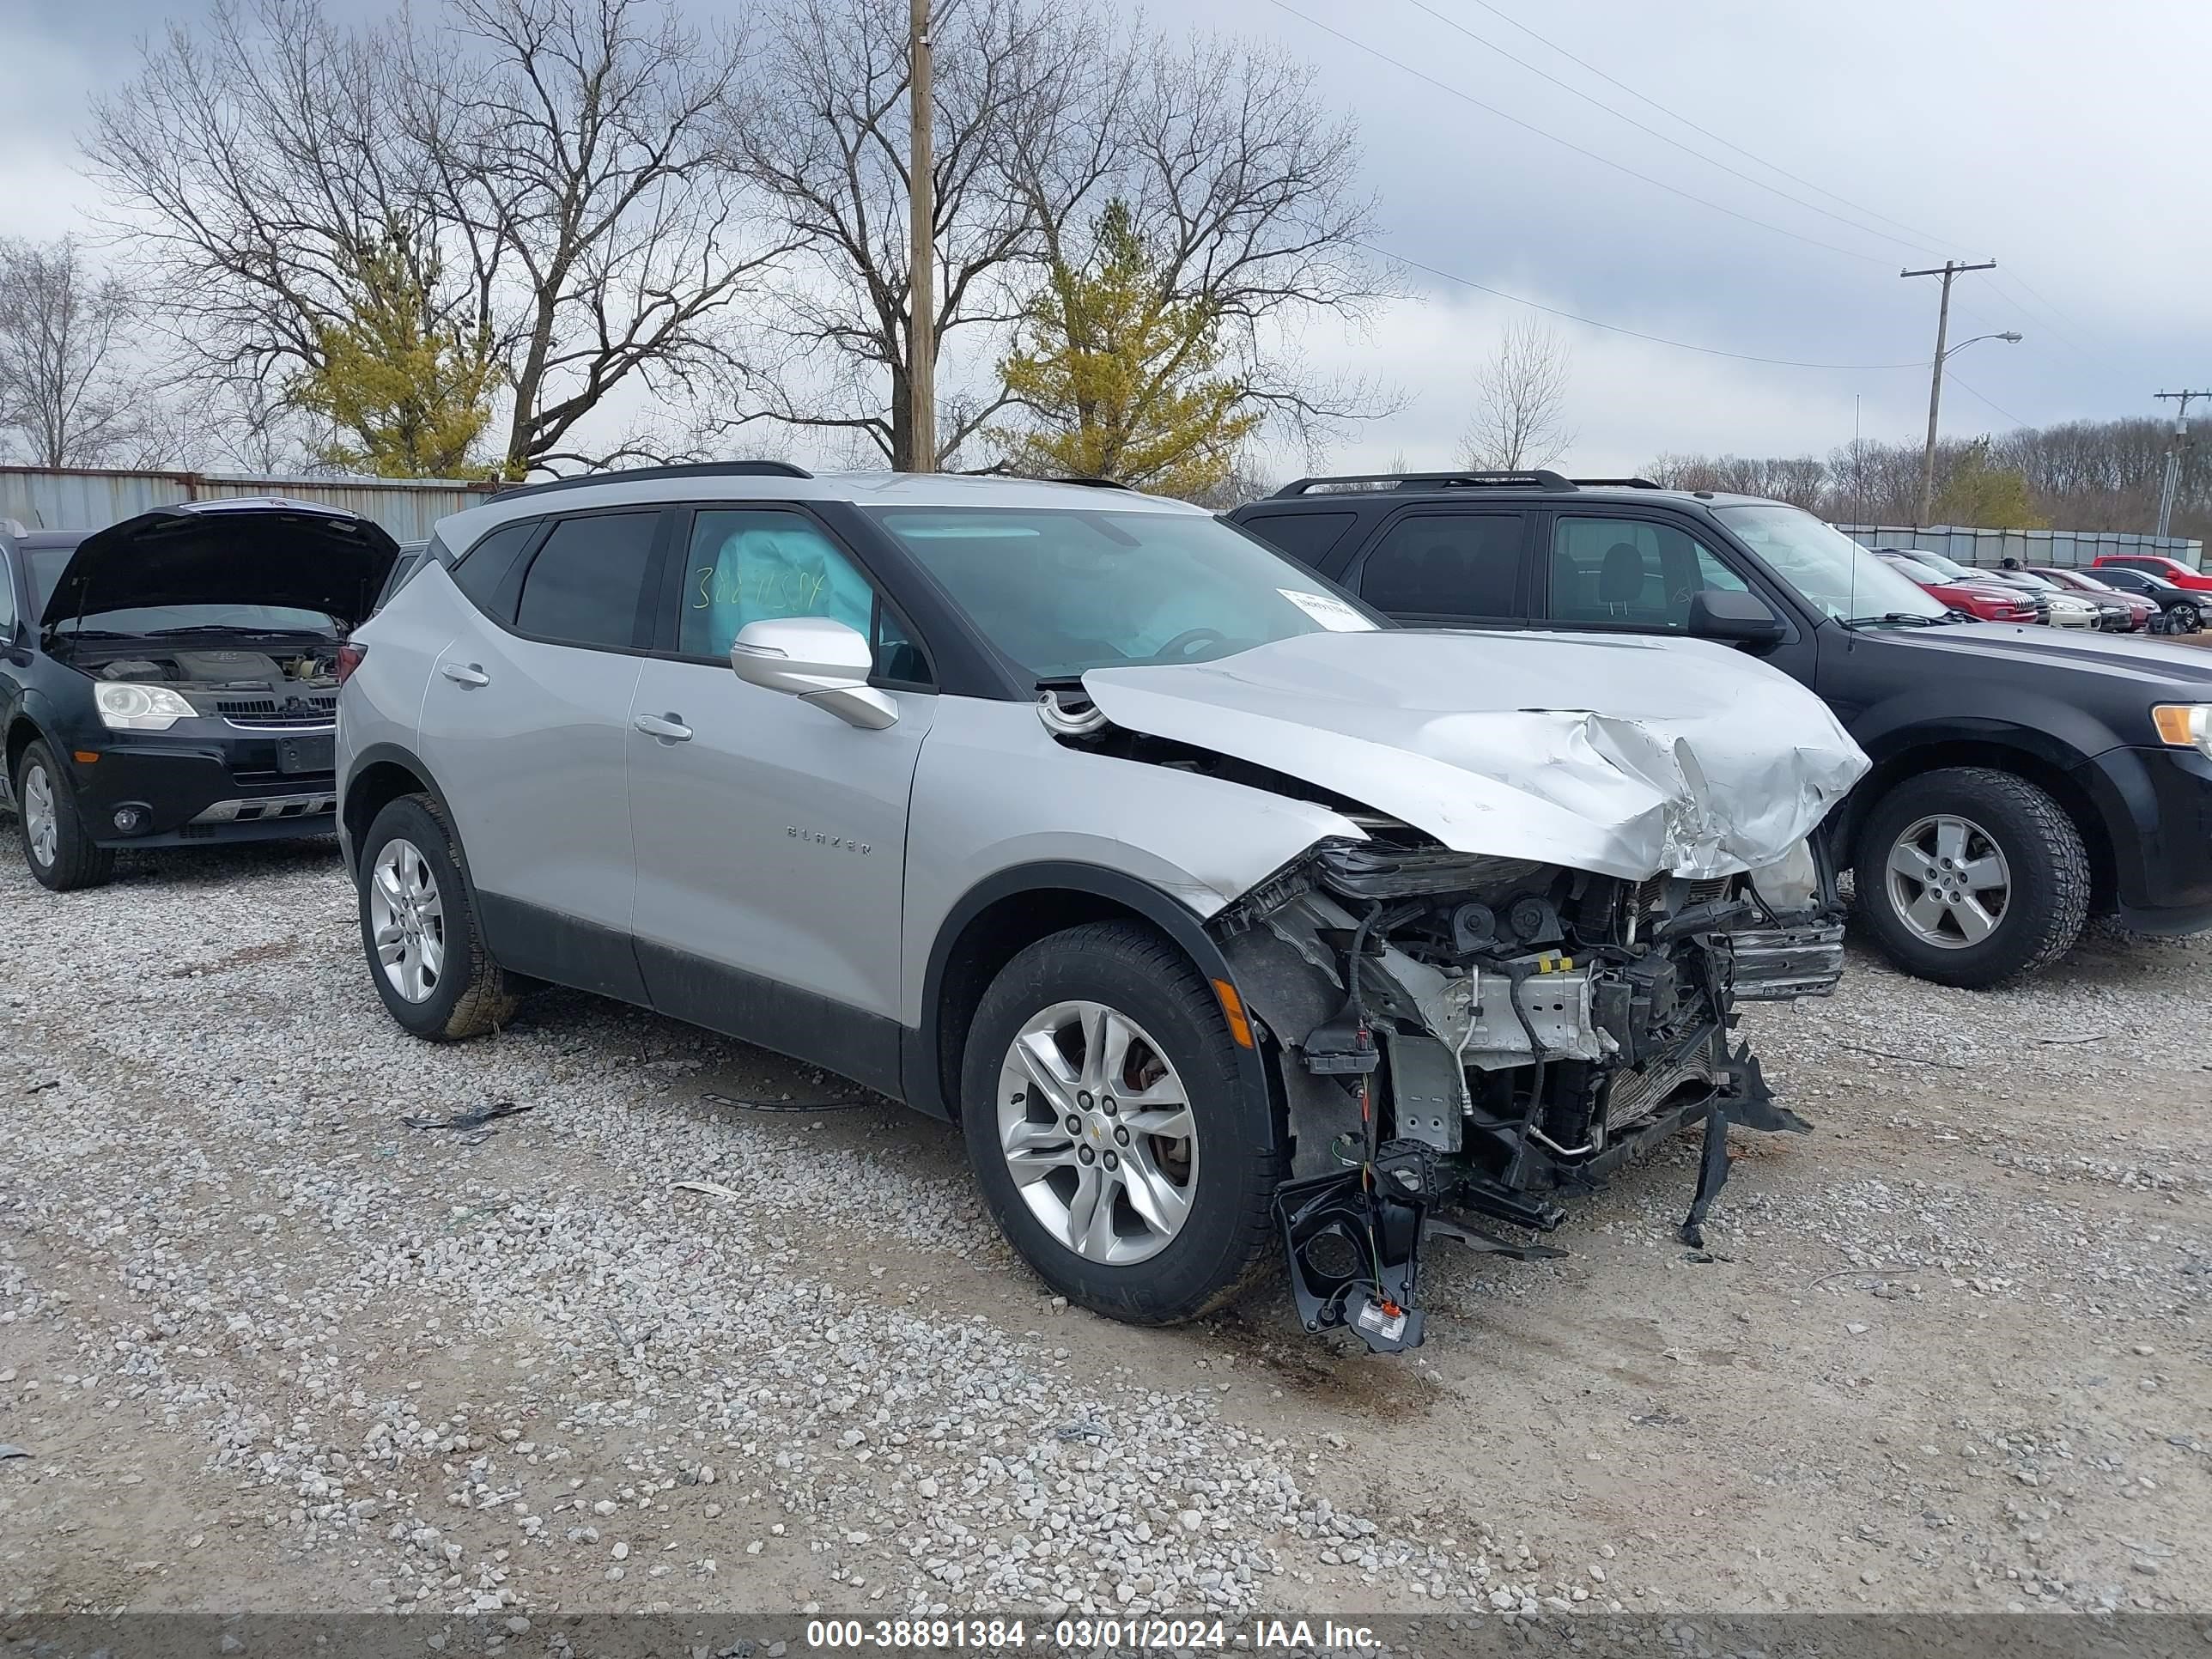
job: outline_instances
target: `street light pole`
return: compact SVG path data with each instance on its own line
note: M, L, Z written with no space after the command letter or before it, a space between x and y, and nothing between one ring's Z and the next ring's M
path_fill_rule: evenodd
M1994 269L1996 262L1993 260L1977 264L1965 264L1948 260L1940 268L1900 271L1901 277L1941 276L1942 288L1936 348L1931 367L1931 387L1918 515L1915 528L1925 527L1932 514L1934 474L1937 440L1943 363L1948 354L1946 348L1948 308L1953 279L1961 272Z

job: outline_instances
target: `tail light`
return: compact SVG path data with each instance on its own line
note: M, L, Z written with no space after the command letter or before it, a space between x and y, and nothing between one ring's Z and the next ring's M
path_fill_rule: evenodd
M347 681L365 659L368 647L364 643L348 641L338 646L334 667L335 678L341 685Z

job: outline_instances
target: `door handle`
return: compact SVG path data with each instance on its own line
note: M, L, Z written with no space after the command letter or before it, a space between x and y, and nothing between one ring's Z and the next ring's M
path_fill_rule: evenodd
M639 732L666 741L676 742L689 740L693 735L691 729L681 723L680 716L672 713L665 716L641 714L634 717L633 725Z
M479 665L446 663L440 665L440 672L451 681L466 687L479 687L489 684L489 677L483 672Z

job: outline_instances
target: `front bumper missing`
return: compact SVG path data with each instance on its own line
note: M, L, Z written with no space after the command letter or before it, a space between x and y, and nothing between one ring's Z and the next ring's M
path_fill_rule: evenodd
M1447 1195L1431 1148L1418 1141L1386 1142L1368 1161L1329 1174L1284 1182L1276 1191L1273 1212L1284 1243L1296 1313L1310 1334L1348 1328L1373 1352L1395 1352L1421 1345L1425 1316L1417 1302L1423 1243L1435 1237L1454 1239L1473 1249L1524 1261L1563 1257L1568 1252L1547 1245L1516 1243L1437 1213ZM1729 1128L1810 1133L1812 1124L1775 1102L1747 1044L1727 1056L1719 1079L1656 1114L1595 1157L1572 1164L1535 1152L1555 1185L1594 1194L1612 1172L1702 1120L1705 1133L1692 1200L1677 1237L1692 1249L1704 1249L1703 1224L1729 1172ZM1499 1194L1484 1207L1513 1223L1549 1231L1565 1218L1559 1206L1514 1202ZM1334 1149L1340 1162L1358 1156L1347 1136Z

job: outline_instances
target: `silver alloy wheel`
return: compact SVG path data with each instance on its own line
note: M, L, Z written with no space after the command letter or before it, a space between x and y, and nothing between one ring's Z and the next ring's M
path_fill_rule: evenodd
M58 855L59 827L58 813L52 781L44 764L34 761L26 770L22 781L23 827L32 856L42 868L52 866Z
M428 1000L441 981L447 940L442 902L433 872L422 851L408 840L396 839L383 846L372 868L368 890L371 927L380 970L401 996L412 1004Z
M1893 843L1886 866L1889 902L1910 933L1923 942L1944 949L1964 949L1984 942L2005 917L2012 883L2008 865L1996 841L1974 822L1954 815L1930 815L1908 825Z
M1001 1149L1024 1202L1049 1234L1080 1257L1114 1267L1143 1262L1167 1246L1182 1229L1197 1189L1198 1148L1192 1107L1178 1074L1152 1036L1125 1014L1093 1000L1054 1003L1032 1016L1021 1028L1004 1059L998 1091L998 1121Z

